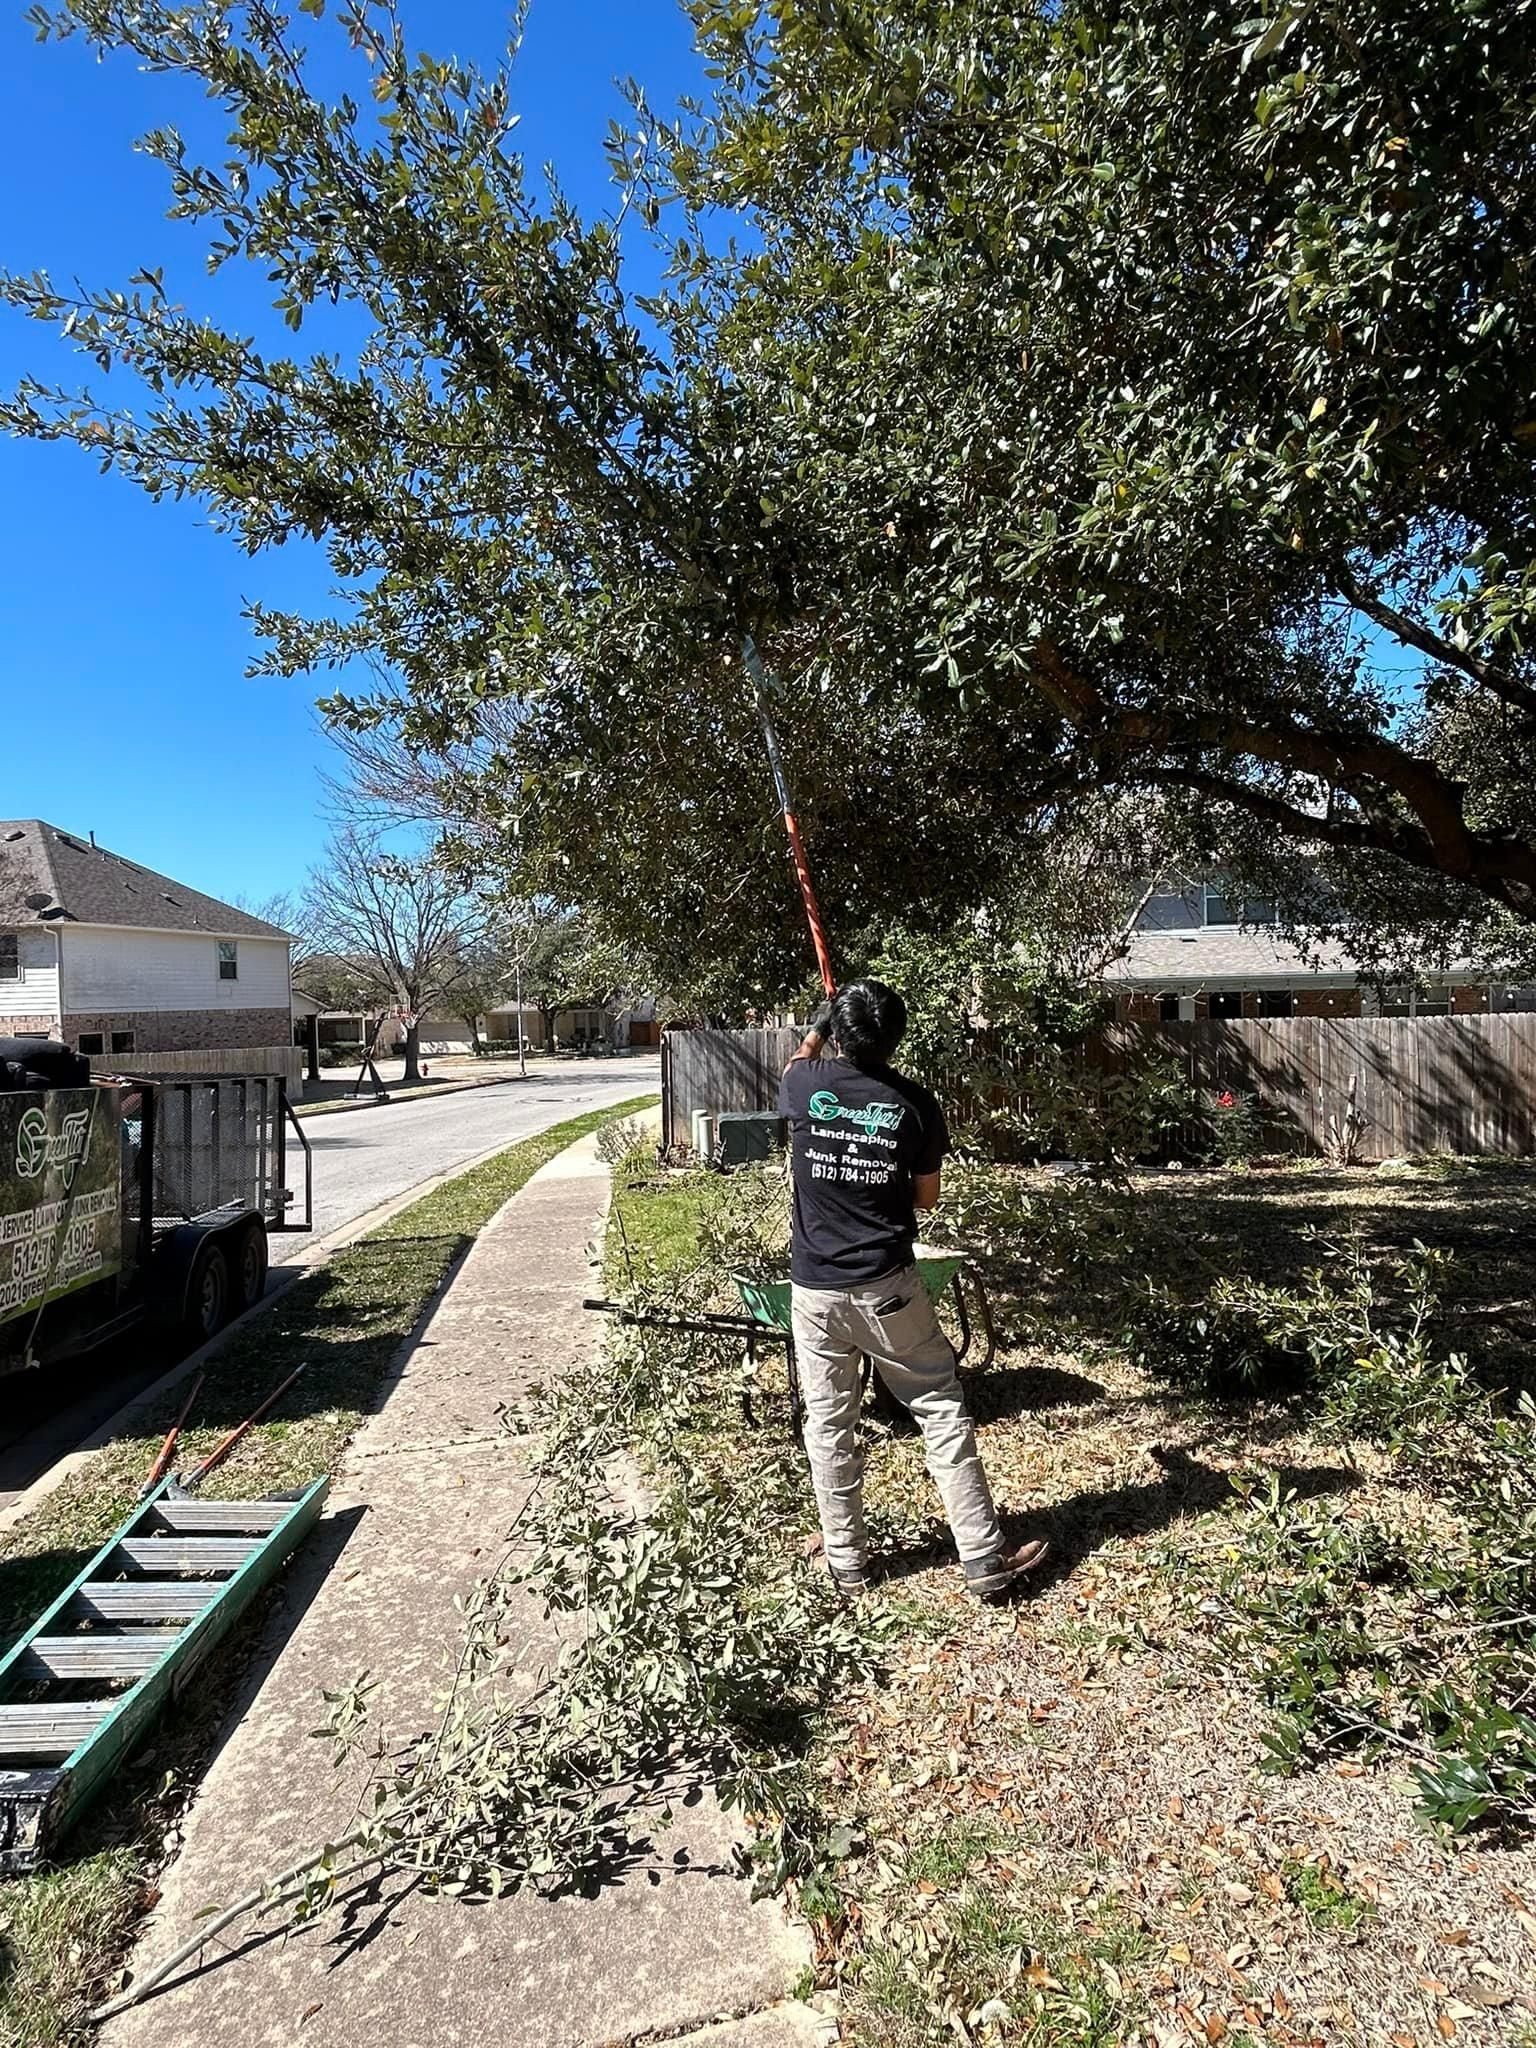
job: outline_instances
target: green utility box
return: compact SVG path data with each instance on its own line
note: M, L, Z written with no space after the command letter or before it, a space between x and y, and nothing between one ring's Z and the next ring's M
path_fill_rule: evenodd
M716 1125L717 1162L724 1168L770 1159L784 1145L783 1121L776 1111L720 1113Z

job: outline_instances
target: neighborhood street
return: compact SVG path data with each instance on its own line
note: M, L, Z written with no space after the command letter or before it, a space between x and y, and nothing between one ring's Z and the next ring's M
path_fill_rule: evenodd
M509 1144L553 1123L660 1086L659 1054L643 1052L619 1058L531 1065L527 1080L305 1120L304 1129L314 1152L315 1234L323 1237L416 1184L502 1144ZM274 1240L274 1263L280 1263L284 1240Z
M533 1066L524 1080L305 1120L305 1131L314 1152L314 1237L273 1238L274 1275L283 1273L285 1247L292 1255L417 1185L497 1147L515 1142L563 1120L659 1086L659 1056L651 1051L618 1058ZM132 1396L163 1373L171 1361L163 1348L146 1335L135 1335L93 1357L6 1378L0 1428L0 1509Z

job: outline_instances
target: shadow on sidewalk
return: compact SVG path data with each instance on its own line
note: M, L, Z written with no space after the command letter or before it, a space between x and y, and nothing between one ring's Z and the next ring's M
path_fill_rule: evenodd
M734 1861L702 1856L684 1842L667 1853L656 1839L662 1809L694 1809L703 1805L712 1774L707 1764L686 1768L669 1763L619 1791L597 1819L587 1866L576 1876L554 1884L510 1877L499 1895L487 1889L454 1894L445 1902L457 1910L483 1908L524 1890L552 1904L563 1899L591 1899L642 1878L650 1886L687 1878L744 1877L745 1871ZM332 1909L310 1925L325 1941L325 1971L333 1972L374 1946L413 1895L433 1896L432 1878L422 1871L376 1868L360 1872L338 1890ZM233 1928L227 1945L188 1964L142 2001L150 2009L158 1998L212 1976L222 1966L281 1943L307 1930L285 1915L262 1925L248 1923L243 1936ZM344 1869L347 1852L337 1852Z

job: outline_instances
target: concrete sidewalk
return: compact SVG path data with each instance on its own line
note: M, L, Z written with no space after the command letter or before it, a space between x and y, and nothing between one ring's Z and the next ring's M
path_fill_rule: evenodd
M323 1526L291 1570L241 1700L187 1819L184 1844L132 1960L137 1974L195 1930L196 1918L348 1828L358 1786L308 1734L323 1718L319 1692L348 1685L364 1670L381 1679L379 1723L396 1743L430 1723L461 1633L452 1603L488 1570L528 1487L520 1445L497 1429L497 1407L529 1380L563 1370L600 1336L578 1304L593 1283L586 1248L606 1213L607 1179L590 1138L546 1165L487 1227L345 1460ZM103 2030L106 2048L162 2048L169 2041L228 2048L297 2043L303 2048L612 2048L658 2035L697 2048L813 2048L835 2031L789 1994L809 1959L809 1945L773 1901L752 1902L729 1857L736 1828L707 1795L656 1838L653 1853L591 1899L542 1900L530 1892L485 1906L428 1898L395 1879L285 1941L237 1924L169 1987ZM551 1655L555 1636L531 1600L518 1665L532 1675Z

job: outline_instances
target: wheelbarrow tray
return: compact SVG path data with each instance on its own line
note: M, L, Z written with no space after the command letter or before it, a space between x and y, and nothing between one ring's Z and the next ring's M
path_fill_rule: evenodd
M791 1284L789 1280L757 1280L739 1272L732 1275L743 1304L756 1321L774 1329L789 1331L791 1327ZM964 1253L947 1253L918 1246L914 1256L919 1276L932 1302L938 1302L967 1263Z

